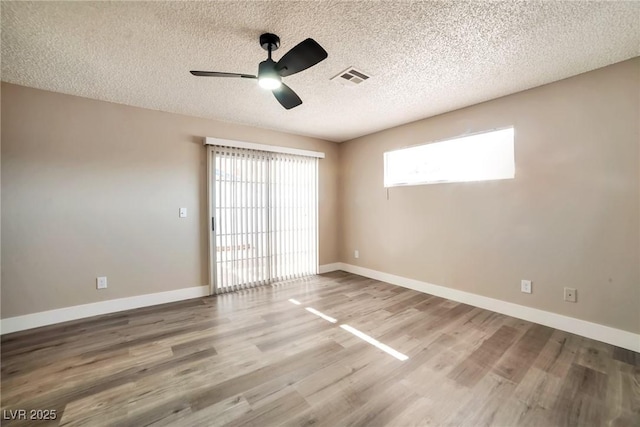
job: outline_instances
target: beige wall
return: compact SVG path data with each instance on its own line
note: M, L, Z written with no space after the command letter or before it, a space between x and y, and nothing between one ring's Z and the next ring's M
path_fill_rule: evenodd
M320 263L344 262L583 319L634 332L640 332L640 59L634 59L556 83L364 137L339 145L315 139L53 93L2 83L2 177L2 318L104 300L207 284L206 158L200 137L211 136L324 151L320 172ZM516 180L479 183L444 184L393 188L387 193L383 186L383 151L509 125L516 128ZM563 286L578 288L578 304L562 302ZM95 276L108 275L109 290L95 291ZM533 295L519 293L520 279L533 279ZM190 216L184 221L177 217L178 207L188 207ZM360 259L353 259L353 249L360 249Z
M340 260L348 263L566 315L634 332L640 332L640 181L639 177L640 59L625 62L527 91L353 140L341 145L341 210L343 235ZM383 153L387 150L510 125L515 126L516 179L503 181L428 185L390 188L388 201L383 184ZM578 304L563 302L564 286L578 288ZM533 279L533 294L522 294L519 289L520 279ZM361 251L359 260L352 257L355 249Z
M210 136L321 151L327 155L320 163L320 264L338 261L337 220L337 171L339 146L326 141L215 121L159 112L22 87L3 83L1 96L2 144L1 164L2 182L2 318L110 299L171 290L207 284L206 153L201 137ZM109 289L97 292L94 279L100 275L108 276ZM178 207L188 207L187 219L178 219Z

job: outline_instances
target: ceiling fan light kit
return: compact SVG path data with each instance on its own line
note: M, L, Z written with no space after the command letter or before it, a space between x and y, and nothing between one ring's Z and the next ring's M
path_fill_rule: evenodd
M313 66L327 58L328 54L315 40L308 38L291 49L276 63L272 58L272 52L278 49L281 41L277 35L269 33L265 33L260 36L260 44L268 53L268 58L259 64L257 76L246 74L208 71L198 71L192 70L191 74L195 76L218 77L228 77L257 79L260 86L265 89L271 90L275 97L285 109L290 109L302 104L302 101L294 91L282 82L282 78L297 73Z
M264 61L259 64L258 79L258 83L261 87L265 89L272 90L280 88L282 84L282 79L275 69L276 64L273 60L269 59Z

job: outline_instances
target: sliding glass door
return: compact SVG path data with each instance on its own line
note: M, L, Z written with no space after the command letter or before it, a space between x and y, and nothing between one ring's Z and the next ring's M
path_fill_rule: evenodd
M317 273L317 158L223 146L213 146L210 150L210 168L211 210L213 274L214 292L220 293L303 276Z

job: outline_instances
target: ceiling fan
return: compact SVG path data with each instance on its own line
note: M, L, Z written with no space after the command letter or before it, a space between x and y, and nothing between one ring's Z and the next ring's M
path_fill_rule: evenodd
M282 78L297 73L313 66L327 58L328 54L315 40L308 38L292 48L276 63L272 58L272 52L278 49L280 45L280 39L276 34L266 33L260 36L260 44L268 53L268 58L260 63L257 76L246 74L209 71L189 71L193 76L218 77L227 77L251 79L257 79L260 86L266 89L271 90L275 97L285 109L290 109L302 104L302 101L294 91L282 82Z

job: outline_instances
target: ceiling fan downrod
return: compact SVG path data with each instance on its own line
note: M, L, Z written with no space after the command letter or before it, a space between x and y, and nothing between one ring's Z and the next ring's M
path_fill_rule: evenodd
M270 33L265 33L260 36L259 42L262 48L268 52L268 59L271 60L271 55L273 51L277 50L280 46L280 39L277 35Z

